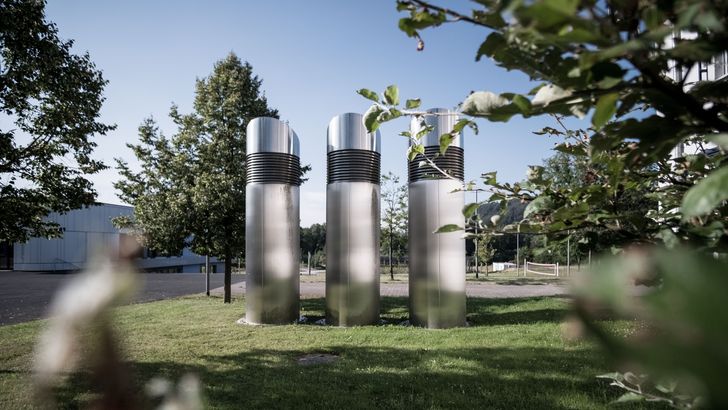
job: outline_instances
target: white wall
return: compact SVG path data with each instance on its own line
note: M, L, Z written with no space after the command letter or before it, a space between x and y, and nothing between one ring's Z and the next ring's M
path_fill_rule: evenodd
M120 232L112 223L114 217L133 215L133 209L128 206L101 204L87 208L74 210L62 215L54 213L48 216L49 220L59 223L64 229L64 237L52 239L33 238L25 244L15 243L14 248L14 270L25 271L54 271L79 270L85 267L89 259L99 252L118 252ZM199 266L204 263L204 257L193 253L188 249L184 249L182 257L160 257L137 260L140 269L150 269L177 266L182 267L182 272L199 272ZM211 258L212 263L218 263L217 259Z
M65 214L54 213L48 216L48 220L59 223L64 229L63 237L51 239L41 238L33 238L25 244L15 244L14 251L14 269L39 271L54 270L76 270L84 267L89 257L99 251L109 249L113 251L118 249L119 239L119 230L114 227L111 221L114 217L132 214L132 208L127 206L101 204L96 206L71 211Z

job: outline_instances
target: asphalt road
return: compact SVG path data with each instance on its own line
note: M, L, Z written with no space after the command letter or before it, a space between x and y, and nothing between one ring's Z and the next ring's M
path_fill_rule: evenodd
M0 273L0 325L19 323L44 317L54 293L77 274L69 274L7 271ZM201 293L205 291L205 276L199 273L191 274L168 274L140 273L142 279L142 287L133 302L145 302L164 299L191 294ZM224 273L211 274L211 288L223 287ZM233 284L244 280L244 275L232 275Z
M44 317L55 291L69 281L76 274L41 273L31 272L0 272L0 325L19 323ZM201 274L168 274L140 273L143 285L133 302L145 302L170 298L184 295L204 293L205 289L205 277ZM567 286L559 283L546 283L522 284L515 282L511 284L502 284L490 282L467 282L466 292L469 297L504 298L562 295L568 293ZM300 292L302 298L325 298L325 287L323 271L317 271L313 281L301 281ZM380 286L381 296L397 296L406 297L408 293L408 284L404 282L387 283L383 282ZM232 290L234 298L245 294L245 276L236 274L232 278ZM211 276L211 294L222 295L224 274L218 273Z
M518 284L514 282L513 284L502 284L490 282L466 282L466 293L467 297L490 298L513 298L547 296L565 295L569 293L567 285L554 283ZM324 281L312 282L302 282L300 284L300 292L301 298L325 298L325 285ZM400 283L380 283L380 296L408 297L409 288L406 282ZM243 296L245 292L245 282L241 281L232 285L232 293L233 297ZM223 295L223 287L210 290L212 295Z

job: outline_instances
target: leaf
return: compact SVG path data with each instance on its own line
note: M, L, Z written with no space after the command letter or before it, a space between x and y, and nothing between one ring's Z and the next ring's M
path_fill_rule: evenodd
M592 76L592 81L596 83L599 88L604 89L608 89L615 86L621 82L626 71L616 63L603 61L597 63L593 66L590 69Z
M627 392L614 401L614 403L622 403L631 402L644 401L645 397L641 395L631 392Z
M728 200L728 167L723 167L715 170L688 190L683 199L681 207L683 215L683 219L704 215L710 212L723 201Z
M613 373L609 373L596 376L596 378L608 379L613 380L621 381L624 379L621 373L615 372L611 372Z
M697 14L694 20L694 23L703 29L707 31L722 31L725 29L720 21L712 10L707 10L701 12Z
M477 21L486 26L492 28L501 27L507 24L501 15L501 10L495 6L491 11L488 12L480 10L473 10L472 17Z
M440 152L441 155L444 155L447 150L447 149L452 142L455 138L455 135L454 135L450 133L446 133L446 134L441 135L439 140Z
M597 43L604 40L604 38L600 36L593 31L580 28L574 28L569 25L563 27L565 28L569 28L569 30L563 30L559 33L558 40L573 43Z
M408 160L410 161L414 160L417 155L419 154L424 155L425 153L425 147L421 144L414 144L409 147L407 152Z
M663 243L668 249L672 249L676 247L680 244L680 240L671 229L663 229L657 234L657 238L661 239Z
M548 84L544 86L539 88L531 102L532 105L536 105L547 106L552 102L569 96L573 93L569 90L566 90L552 84Z
M449 224L442 226L437 229L432 233L448 233L463 230L463 228L455 224Z
M468 204L463 207L462 212L465 217L465 218L469 218L474 215L476 210L479 208L480 204L476 202L477 203L472 203Z
M521 111L523 114L527 114L530 112L531 108L531 101L527 98L521 95L517 94L512 97L512 103L516 105Z
M389 85L384 92L385 101L389 104L392 105L398 105L399 103L399 91L397 86L395 85Z
M406 104L405 105L407 109L415 109L419 107L421 103L421 101L418 97L418 99L410 99L406 100Z
M720 133L722 134L717 134L706 136L706 139L711 142L717 145L723 149L728 151L728 133Z
M575 144L563 143L554 147L554 151L562 152L569 155L580 156L587 156L588 154L586 147L579 144Z
M462 112L469 115L478 116L487 116L494 109L508 104L508 100L494 93L487 91L479 91L470 94L462 103Z
M719 54L723 48L704 39L698 39L696 40L684 40L680 42L674 47L668 50L667 53L676 58L691 61L709 61L714 55Z
M666 394L669 394L674 392L677 386L677 382L673 381L666 381L668 382L659 383L655 385L655 388L659 391Z
M415 136L415 138L419 140L420 139L434 129L434 126L430 125L428 125L423 122L420 126L419 130L418 131ZM424 124L424 126L421 125Z
M504 37L500 33L492 32L481 45L478 50L476 56L476 61L480 61L481 57L485 55L486 56L491 57L498 51L506 47L507 43Z
M356 91L356 92L366 98L375 102L379 102L379 99L377 93L368 89L363 88Z
M475 122L468 119L460 119L453 127L452 134L456 134L461 133L463 129L467 126L470 127L474 134L478 135L478 128L476 123Z
M483 183L487 185L496 185L497 183L497 171L490 171L492 172L488 172L481 174L481 179L483 179Z
M546 210L550 209L552 205L550 197L544 196L539 196L536 198L527 205L524 211L523 217L527 218L533 214Z
M552 28L557 27L571 20L577 9L579 2L578 0L543 0L538 2L534 2L530 7L519 7L515 14L519 21L525 26L532 25L540 30L547 31Z
M595 112L592 117L592 123L596 129L601 129L612 117L616 111L616 103L619 96L618 93L612 93L601 96L597 103Z
M625 371L624 376L625 381L629 383L637 386L642 384L644 382L643 378L640 377L631 372L626 372Z
M411 11L411 17L399 19L399 28L406 33L409 37L413 37L417 36L417 30L423 29L432 26L437 26L446 20L446 16L444 12L439 12L436 14L432 14L426 11Z
M364 126L365 126L368 132L372 132L376 131L380 124L378 121L379 116L385 111L379 105L374 104L366 111L363 117Z
M544 3L552 8L568 15L571 15L575 13L579 4L579 0L544 0Z
M377 121L380 123L388 122L388 121L401 117L403 113L395 108L391 108L389 109L383 110L383 111L379 116Z
M414 6L408 3L398 1L397 4L397 11L411 10Z

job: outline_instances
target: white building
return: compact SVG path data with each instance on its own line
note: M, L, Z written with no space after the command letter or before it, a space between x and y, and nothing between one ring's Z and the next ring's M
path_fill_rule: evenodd
M683 87L686 91L692 88L695 84L705 81L728 81L728 52L723 52L713 58L712 62L699 62L689 69L682 67L674 63L668 74L670 78L677 82L683 82ZM701 147L695 144L681 143L672 150L671 157L675 158L698 153ZM674 47L675 43L681 38L694 38L696 35L689 33L681 33L672 38L669 38L666 42L666 48ZM703 145L701 149L705 149L708 155L717 150L714 144L708 143Z
M0 269L7 269L19 271L76 271L84 268L92 256L99 252L118 251L121 238L126 235L112 224L112 219L119 216L132 215L134 209L128 206L105 204L99 204L90 207L74 210L64 214L53 213L46 218L57 223L63 228L63 237L51 239L43 238L33 238L26 243L6 244L0 246ZM193 253L186 248L181 255L168 257L157 256L145 249L136 263L141 270L156 272L202 272L204 268L204 257ZM223 272L223 263L211 257L212 272Z

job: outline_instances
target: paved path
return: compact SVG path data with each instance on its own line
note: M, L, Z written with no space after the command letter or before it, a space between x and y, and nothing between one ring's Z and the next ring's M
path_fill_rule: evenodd
M0 272L0 325L19 323L44 317L53 295L57 289L67 283L75 274L42 273L32 272ZM201 274L166 274L144 273L139 275L144 279L142 289L137 295L134 302L145 302L204 292L205 286L205 277ZM491 282L467 282L466 292L469 297L498 298L506 298L559 295L568 293L567 287L561 284L552 283L536 284L498 284ZM301 281L300 290L302 298L325 298L325 284L320 277L321 281ZM382 296L408 296L408 284L404 282L389 283L384 281L380 286ZM245 292L245 275L234 274L232 278L233 284L232 288L233 296L243 296ZM216 295L223 295L223 273L218 273L211 276L211 294Z
M55 291L69 281L75 274L44 273L34 272L0 272L0 325L19 323L44 317L50 302ZM205 291L205 276L201 274L167 274L141 273L140 276L143 280L143 286L133 302L144 302L165 299L178 296L200 293ZM223 273L211 274L211 288L223 286L224 277ZM244 280L244 275L232 275L233 284Z
M564 285L547 283L543 284L498 284L490 282L467 282L466 287L466 294L470 297L495 298L510 298L544 296L564 295L568 293L568 287ZM325 284L322 282L300 282L300 293L302 298L318 298L325 297ZM408 283L380 283L380 294L383 296L397 296L404 297L408 296ZM233 296L243 296L245 292L245 283L243 281L232 285L232 292ZM211 293L217 295L223 295L223 287L212 289Z

